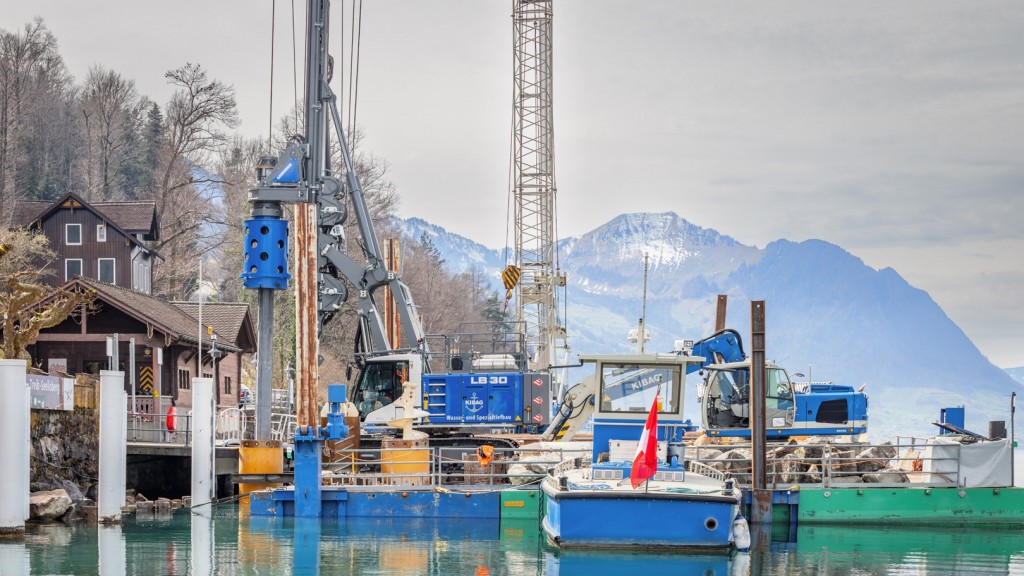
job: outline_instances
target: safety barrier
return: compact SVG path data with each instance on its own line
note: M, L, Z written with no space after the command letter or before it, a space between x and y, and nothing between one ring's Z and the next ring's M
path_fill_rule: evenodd
M833 488L868 486L877 487L954 487L962 486L959 445L953 445L947 452L927 454L923 439L898 439L896 444L871 444L867 443L847 444L789 444L770 447L766 465L769 488L787 488L795 485L810 487ZM699 463L728 474L744 487L750 486L752 465L750 444L686 446L686 461Z

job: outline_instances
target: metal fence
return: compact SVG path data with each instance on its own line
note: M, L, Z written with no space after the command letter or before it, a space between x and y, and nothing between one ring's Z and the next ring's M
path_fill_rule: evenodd
M952 451L932 452L926 449L925 439L899 438L895 444L793 444L771 447L766 461L768 485L772 488L787 488L793 486L835 488L867 486L874 487L954 487L962 485L959 445L954 446ZM750 486L752 465L750 444L730 444L725 445L691 446L686 448L685 458L727 473L745 487Z

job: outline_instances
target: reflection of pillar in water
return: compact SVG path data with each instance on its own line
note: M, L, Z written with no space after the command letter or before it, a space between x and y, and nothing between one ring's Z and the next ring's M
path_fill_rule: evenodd
M23 542L19 542L0 540L0 574L29 574L31 565L30 556Z
M296 517L294 524L294 557L293 574L297 576L302 575L318 575L320 563L321 520L317 518L308 518Z
M248 566L256 566L266 564L266 558L275 559L279 557L278 542L274 537L275 531L280 529L283 519L279 517L249 516L248 506L238 506L239 515L237 552L239 565Z
M126 574L126 550L121 525L102 525L98 526L98 536L97 534L99 556L98 569L99 574L112 574L117 575Z
M213 558L214 554L213 547L213 541L214 523L209 505L193 508L191 516L191 576L207 576L213 574Z

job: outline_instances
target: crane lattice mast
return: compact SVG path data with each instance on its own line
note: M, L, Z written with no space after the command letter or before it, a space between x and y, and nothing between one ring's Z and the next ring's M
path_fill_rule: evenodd
M513 134L515 218L515 264L522 273L516 288L517 321L526 327L526 344L532 354L531 369L543 370L556 364L557 349L566 349L565 330L558 322L556 289L565 287L565 277L558 267L555 226L556 194L554 161L552 86L552 0L514 0L514 119Z

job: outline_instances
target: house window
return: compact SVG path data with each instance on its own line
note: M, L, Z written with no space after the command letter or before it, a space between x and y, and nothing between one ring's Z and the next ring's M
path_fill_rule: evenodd
M224 394L226 394L230 395L232 392L231 381L231 377L225 375L224 380Z
M82 245L82 224L66 224L66 245Z
M65 259L65 280L69 280L73 277L82 275L83 259Z
M107 242L106 228L106 224L98 224L97 227L96 234L97 242Z
M111 284L115 284L115 259L111 258L100 258L98 261L98 279L99 281Z
M178 369L178 390L189 390L191 387L191 380L190 371L187 369Z

